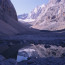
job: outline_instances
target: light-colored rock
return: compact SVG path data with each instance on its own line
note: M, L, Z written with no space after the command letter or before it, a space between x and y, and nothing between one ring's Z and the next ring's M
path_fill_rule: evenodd
M50 2L46 5L45 6L42 10L42 11L38 17L37 18L35 22L34 22L32 27L37 29L44 30L49 30L53 31L54 30L58 30L65 29L65 6L64 2L65 4L65 0L50 0Z

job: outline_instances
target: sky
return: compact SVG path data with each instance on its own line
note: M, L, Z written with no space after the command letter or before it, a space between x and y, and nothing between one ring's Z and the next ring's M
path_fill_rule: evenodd
M18 16L19 15L26 13L29 13L36 7L43 4L47 4L48 2L48 0L11 0L11 1L13 4L16 10Z

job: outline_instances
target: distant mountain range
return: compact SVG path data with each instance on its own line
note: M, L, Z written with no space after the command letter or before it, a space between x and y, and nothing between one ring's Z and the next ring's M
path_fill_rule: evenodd
M19 21L23 22L22 21L26 22L30 22L35 21L35 20L39 15L41 12L43 7L44 9L45 5L44 4L40 6L38 6L32 11L28 14L26 14L18 15L18 16Z

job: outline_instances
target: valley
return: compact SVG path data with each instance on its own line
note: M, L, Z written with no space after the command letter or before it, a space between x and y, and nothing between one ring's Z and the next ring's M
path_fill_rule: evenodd
M54 1L50 0L46 5L44 4L43 4L34 8L28 15L28 13L24 13L20 15L17 16L17 14L15 8L10 0L0 0L0 65L65 65L65 3L64 5L65 1L65 0L52 0Z

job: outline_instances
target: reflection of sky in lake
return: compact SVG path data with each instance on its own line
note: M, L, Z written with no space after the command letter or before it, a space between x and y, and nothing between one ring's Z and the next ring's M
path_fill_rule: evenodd
M17 58L17 62L20 62L24 60L27 60L28 57L31 57L33 51L34 52L36 51L33 49L22 49L24 50L19 50L18 53Z

